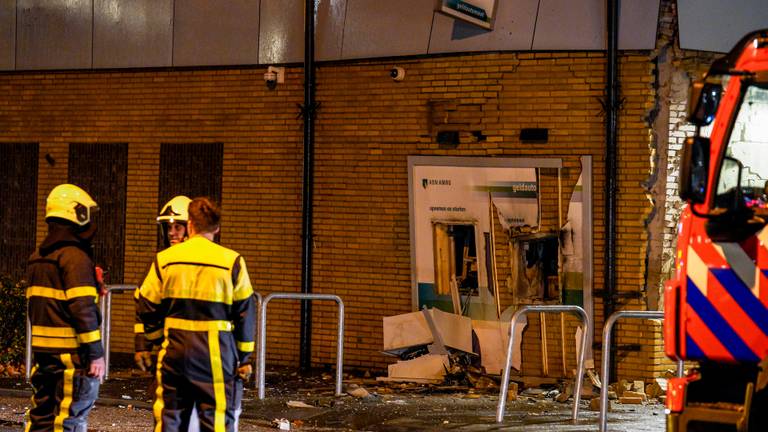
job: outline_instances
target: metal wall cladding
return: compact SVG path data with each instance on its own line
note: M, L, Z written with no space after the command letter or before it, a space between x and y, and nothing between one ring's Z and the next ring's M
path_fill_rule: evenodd
M16 33L16 0L0 0L0 70L11 70L15 69Z
M259 51L259 63L266 64L302 62L304 54L304 1L298 0L261 0Z
M333 60L340 59L342 54L343 38L347 7L347 0L320 0L317 7L315 54L317 60Z
M601 50L606 48L605 37L606 28L605 19L605 0L541 0L540 3L532 49L537 50Z
M93 61L93 68L153 67L172 65L172 50L173 0L99 0L94 2Z
M207 0L185 0L175 2L173 25L173 66L246 64L258 64L259 38L259 22L260 0L229 0L224 4Z
M16 55L16 70L38 69L78 69L91 67L92 5L92 0L19 0L17 4Z
M655 48L657 25L659 17L659 0L623 0L620 2L619 15L619 33L618 48L624 50L636 50L651 49Z
M0 0L0 70L116 68L301 63L304 55L304 0L230 0L225 3L205 0ZM605 0L498 0L494 31L488 31L435 11L438 2L431 0L316 0L316 59L321 60L368 58L460 52L550 50L605 50ZM743 6L727 7L725 0L704 0L712 8L696 8L691 0L680 0L681 18L681 39L700 30L712 30L714 25L693 25L690 17L697 19L716 17L735 25L718 27L706 37L716 41L723 32L734 33L733 40L725 39L720 45L727 50L743 33L743 25L736 26L734 16L762 23L768 21L768 9L757 7L758 0L744 0L754 6L748 13ZM622 0L620 10L619 49L654 49L660 0ZM691 48L712 49L708 40Z
M395 0L384 1L378 0L353 0L348 4L344 29L342 55L343 59L427 54L430 32L436 2L431 1Z
M768 28L768 5L765 0L743 0L736 2L729 0L678 0L679 32L680 48L687 49L710 51L726 53L746 34L751 31Z
M435 13L432 25L432 31L429 49L429 53L506 50L518 51L531 49L539 0L521 0L512 2L501 0L497 3L496 17L493 30L489 31L441 13Z

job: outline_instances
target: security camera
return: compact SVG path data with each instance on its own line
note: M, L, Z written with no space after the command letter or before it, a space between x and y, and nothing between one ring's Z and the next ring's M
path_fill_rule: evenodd
M390 69L390 76L394 81L398 81L398 82L403 80L405 76L405 70L401 67L394 67Z
M284 83L284 78L285 68L281 67L269 66L267 70L264 75L264 79L268 89L273 90L276 88L277 84L280 84Z
M264 77L265 82L268 89L273 90L276 88L277 84L277 75L275 72L267 71L269 72L265 72Z

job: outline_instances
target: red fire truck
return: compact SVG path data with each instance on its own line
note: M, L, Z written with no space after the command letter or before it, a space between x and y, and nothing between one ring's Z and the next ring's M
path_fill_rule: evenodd
M696 126L696 135L685 142L680 169L680 196L686 203L679 223L675 274L665 287L665 350L668 357L696 363L686 376L669 380L667 398L667 431L768 431L768 289L768 29L747 34L725 57L715 61L704 78L692 86L688 120Z

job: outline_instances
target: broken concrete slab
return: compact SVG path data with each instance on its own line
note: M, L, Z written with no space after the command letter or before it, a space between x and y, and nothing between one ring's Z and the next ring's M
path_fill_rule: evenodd
M480 355L481 365L484 367L487 374L496 375L501 375L503 370L506 359L506 351L509 341L509 333L510 323L498 321L472 320L472 327L478 339L480 350Z
M427 354L410 360L402 361L398 361L397 363L388 365L388 376L391 378L408 379L443 379L449 366L449 357L446 355Z
M384 352L391 352L411 347L432 344L435 340L429 325L421 311L392 316L383 318ZM470 318L442 311L438 309L430 309L428 311L444 345L451 348L472 353L472 322Z

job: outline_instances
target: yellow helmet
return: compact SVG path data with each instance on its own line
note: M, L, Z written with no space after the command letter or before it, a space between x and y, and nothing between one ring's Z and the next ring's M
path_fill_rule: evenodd
M188 207L191 199L183 195L179 195L174 197L163 206L157 219L157 223L179 223L186 224L188 217Z
M91 222L93 213L98 210L98 205L87 192L79 187L72 184L62 184L55 187L48 196L46 202L46 221L50 218L60 218L74 223L79 226L84 226Z

